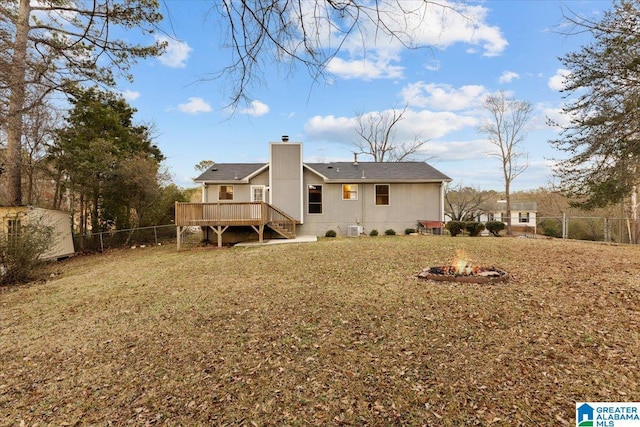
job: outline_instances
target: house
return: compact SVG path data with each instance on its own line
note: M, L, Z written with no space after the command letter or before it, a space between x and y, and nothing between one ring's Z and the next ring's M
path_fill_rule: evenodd
M219 246L223 241L230 242L249 239L257 233L260 241L267 236L289 238L299 235L323 236L330 229L343 236L357 236L375 229L382 233L389 228L401 233L407 228L416 228L418 220L442 221L444 208L444 183L452 180L425 162L407 162L387 163L359 162L356 155L353 162L303 163L302 143L289 142L287 136L280 142L270 143L269 163L247 163L215 164L194 180L202 186L202 202L196 204L176 203L176 222L179 237L185 227L201 226L207 239L213 231L217 236Z
M0 207L0 232L9 238L19 235L22 226L26 225L31 222L35 222L39 225L52 228L54 241L51 246L40 258L44 260L54 260L69 257L75 253L72 231L71 215L66 212L29 206L21 206L17 207Z
M511 220L512 232L515 234L536 234L536 223L537 203L532 201L511 201ZM478 221L482 222L493 221L498 221L507 222L506 205L506 200L500 200L495 203L488 205L483 208L483 212L479 217Z

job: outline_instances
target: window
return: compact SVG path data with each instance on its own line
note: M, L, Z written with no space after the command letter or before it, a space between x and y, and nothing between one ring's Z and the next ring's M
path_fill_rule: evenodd
M308 185L308 214L322 214L322 185Z
M358 198L358 185L356 184L344 184L342 187L342 196L343 200L357 200Z
M529 221L530 216L529 212L519 212L519 223L528 223Z
M495 215L492 211L491 213L488 213L487 218L488 216L488 221L495 221Z
M219 188L219 200L233 200L233 191L234 189L232 185L220 185Z
M17 244L21 234L21 224L20 219L8 219L7 224L7 238L8 244L10 248L15 248Z
M375 204L378 205L389 205L389 185L387 184L377 184L379 185L375 185Z
M251 186L251 201L254 202L264 202L264 194L265 186Z

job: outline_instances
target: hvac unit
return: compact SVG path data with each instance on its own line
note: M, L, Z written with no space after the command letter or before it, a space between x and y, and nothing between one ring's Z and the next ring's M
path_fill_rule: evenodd
M357 225L352 225L347 227L347 236L350 237L359 237L361 231L361 227Z

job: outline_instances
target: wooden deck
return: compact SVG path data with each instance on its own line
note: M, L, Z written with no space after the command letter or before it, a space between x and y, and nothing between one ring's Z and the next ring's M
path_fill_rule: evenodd
M177 227L177 244L179 250L181 243L181 235L186 228L193 226L208 227L215 231L218 237L218 246L222 246L222 234L231 226L250 226L259 234L259 241L263 242L264 227L267 226L286 238L296 238L296 220L278 209L264 202L227 202L205 203L189 203L175 202L175 223Z

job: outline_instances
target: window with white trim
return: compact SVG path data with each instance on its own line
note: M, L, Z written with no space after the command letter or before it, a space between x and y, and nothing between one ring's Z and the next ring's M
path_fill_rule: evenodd
M519 223L529 223L530 215L530 213L528 212L519 212Z
M375 205L382 206L389 205L390 188L390 184L375 184Z
M219 195L218 199L221 200L233 200L234 198L234 189L233 185L220 185L219 188Z
M264 196L265 186L261 185L257 186L251 186L251 201L254 202L264 202Z
M322 197L322 185L308 185L308 214L323 214Z
M342 199L345 200L358 200L358 185L356 184L343 184L342 187Z

